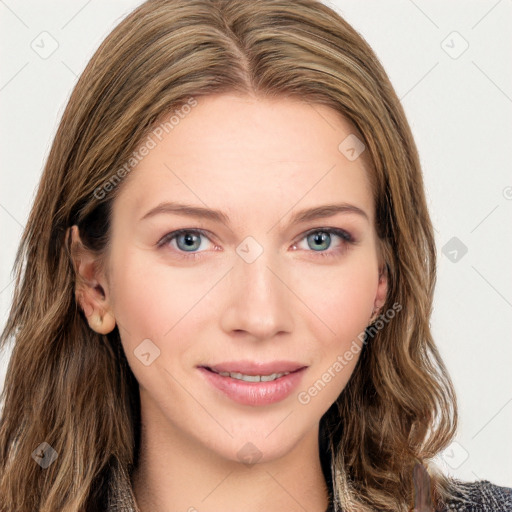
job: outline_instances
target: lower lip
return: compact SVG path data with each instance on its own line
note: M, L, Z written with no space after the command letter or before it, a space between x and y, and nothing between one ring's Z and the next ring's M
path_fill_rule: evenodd
M255 406L272 404L283 400L291 394L294 389L298 386L307 367L288 374L272 381L264 382L249 382L221 375L200 366L198 369L210 384L218 389L235 402L246 405L251 405Z

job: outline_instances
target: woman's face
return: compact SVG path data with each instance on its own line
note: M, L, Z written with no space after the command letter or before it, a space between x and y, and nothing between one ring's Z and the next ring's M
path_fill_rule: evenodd
M345 355L367 326L374 307L383 305L386 289L385 277L380 280L372 194L369 186L366 154L353 140L353 129L339 114L327 107L284 99L270 101L227 95L203 97L168 133L161 130L153 138L157 143L125 178L114 204L106 292L129 364L140 385L143 422L159 424L167 435L191 441L233 461L255 456L262 462L284 455L303 438L316 432L320 419L346 385L358 358L358 349L350 360ZM247 374L266 374L306 367L276 382L250 383L215 374L204 368L239 362L268 364L277 362L277 367L260 372L245 368ZM301 217L300 213L329 205L345 205L336 212ZM175 230L187 231L173 237ZM240 363L227 368L236 371Z

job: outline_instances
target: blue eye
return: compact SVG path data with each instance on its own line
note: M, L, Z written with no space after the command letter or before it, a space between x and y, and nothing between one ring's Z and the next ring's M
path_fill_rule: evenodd
M316 255L321 257L332 256L337 256L346 249L348 244L353 244L356 242L349 233L343 230L335 228L318 228L308 232L302 236L301 240L306 239L309 247ZM205 231L197 229L182 229L166 234L157 244L158 247L164 247L172 242L176 242L171 244L180 257L187 258L197 258L202 256L203 251L197 251L201 246L201 236L210 240ZM341 243L339 247L328 251L331 246L333 236L337 237L341 239ZM295 249L298 244L294 244Z
M197 234L193 232L187 232L179 234L176 238L176 241L179 248L185 250L187 253L189 248L192 251L199 248L201 244L201 240L199 238L202 234Z
M349 233L343 230L334 228L326 228L324 229L316 229L308 232L305 236L309 247L321 257L332 256L338 255L346 249L348 244L353 244L355 241ZM332 249L331 251L327 251L331 246L333 235L341 239L341 246L336 249Z
M178 252L189 253L191 254L180 254L180 256L189 257L196 257L197 255L196 251L201 245L200 237L203 236L208 238L205 232L201 230L187 229L182 229L166 234L158 243L158 247L164 246L173 241L176 240L176 244Z

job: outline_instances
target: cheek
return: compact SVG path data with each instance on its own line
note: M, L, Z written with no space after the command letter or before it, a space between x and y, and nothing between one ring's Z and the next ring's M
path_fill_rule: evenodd
M194 287L191 283L187 283L185 277L178 270L174 271L158 263L144 251L136 249L123 251L123 258L114 258L115 264L112 278L114 295L113 300L115 316L124 344L128 343L135 346L144 339L161 340L186 312L187 304L192 301Z
M180 359L196 342L198 328L208 317L214 309L212 289L213 284L219 279L219 275L200 271L196 268L165 265L154 255L139 248L122 250L123 258L118 258L113 272L114 312L128 360L134 357L134 352L144 339L150 339L160 350L161 361L166 360L170 366L175 366Z
M322 338L330 343L337 343L349 340L366 327L370 318L378 284L378 271L371 255L360 254L337 265L316 265L309 268L302 268L300 274L295 279L297 294L304 302L305 306L315 314L307 316L311 321L323 327L322 332L327 333Z
M316 357L309 376L297 396L298 402L305 406L317 416L324 414L346 386L358 361L361 351L364 333L369 321L377 287L378 272L374 271L373 258L360 258L336 267L325 268L321 271L318 267L311 271L311 275L302 274L299 296L309 297L308 305L315 314L304 315L308 322L307 329L313 334L314 342L310 350Z
M194 315L199 308L194 306L206 292L198 289L200 282L191 282L189 275L185 272L159 264L143 251L124 252L125 255L116 267L113 275L114 305L114 312L126 358L141 388L149 391L152 396L164 402L169 389L174 389L176 397L180 396L174 382L163 369L167 369L180 380L180 364L190 348L194 346L195 336ZM204 287L209 283L202 283Z

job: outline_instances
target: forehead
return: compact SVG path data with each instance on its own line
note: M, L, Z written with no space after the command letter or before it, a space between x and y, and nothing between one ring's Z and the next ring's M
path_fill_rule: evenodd
M355 202L367 211L370 218L373 214L373 202L368 177L371 170L364 151L358 159L347 158L345 141L357 136L355 128L339 113L328 107L287 98L264 99L231 95L217 95L198 98L196 106L180 117L178 123L163 125L171 119L169 114L162 116L148 136L152 147L127 176L114 209L124 208L126 213L139 218L150 208L163 201L177 201L220 209L238 215L244 211L272 211L274 215L282 216L287 210L336 202Z

